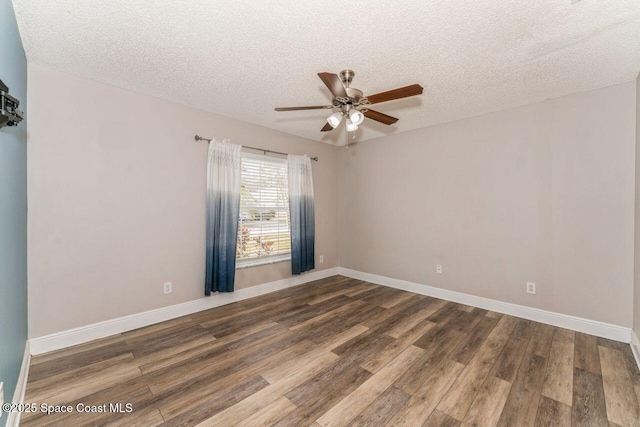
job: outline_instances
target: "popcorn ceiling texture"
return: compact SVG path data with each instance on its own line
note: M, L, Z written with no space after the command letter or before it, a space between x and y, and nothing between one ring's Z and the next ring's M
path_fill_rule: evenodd
M423 96L380 104L374 108L401 119L391 127L367 120L355 134L359 141L633 80L640 70L640 2L636 0L583 0L574 4L569 0L517 1L513 0L372 2L363 0L287 1L224 0L220 1L119 0L99 1L73 0L13 0L28 60L80 76L308 138L340 145L346 143L345 131L320 132L328 112L324 110L276 113L273 107L329 104L331 96L316 74L322 71L337 73L347 67L357 72L352 86L370 94L418 82L425 88Z

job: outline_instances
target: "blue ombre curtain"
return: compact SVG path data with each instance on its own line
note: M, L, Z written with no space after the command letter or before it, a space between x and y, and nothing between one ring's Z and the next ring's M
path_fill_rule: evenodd
M315 221L314 204L314 195L311 162L308 156L288 155L288 177L291 232L291 251L292 273L297 275L315 268L314 260Z
M206 264L205 295L209 296L213 292L233 292L234 288L238 223L239 219L241 180L241 146L230 143L226 140L220 141L212 140L209 145L207 175L206 222Z

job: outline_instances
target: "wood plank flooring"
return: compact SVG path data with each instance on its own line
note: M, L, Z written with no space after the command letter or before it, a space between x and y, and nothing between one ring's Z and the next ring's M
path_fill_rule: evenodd
M325 279L33 358L24 402L73 407L71 412L47 415L40 412L23 414L21 426L113 426L467 426L640 426L640 375L628 345L538 323L339 276ZM79 403L97 410L104 408L106 412L77 412ZM121 403L124 412L110 412L109 404Z

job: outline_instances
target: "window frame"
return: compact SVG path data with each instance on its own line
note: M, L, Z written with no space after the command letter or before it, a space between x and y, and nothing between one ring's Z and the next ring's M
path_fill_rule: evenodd
M265 265L282 262L289 261L291 260L291 249L287 254L265 255L251 258L239 259L236 253L236 270L263 265ZM243 161L245 158L282 164L287 165L287 159L285 159L263 155L242 152L241 156ZM287 217L290 218L290 209L288 202L286 207L287 213ZM240 229L241 223L241 219L239 216L238 221L238 229ZM290 219L289 220L289 237L291 232L290 223ZM287 201L289 196L287 187ZM243 178L241 174L241 183ZM243 214L241 210L239 215ZM236 240L240 237L238 236Z

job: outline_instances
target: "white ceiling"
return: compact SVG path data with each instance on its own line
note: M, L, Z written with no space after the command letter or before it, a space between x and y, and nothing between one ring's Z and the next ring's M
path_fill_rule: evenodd
M374 109L401 118L395 125L386 126L367 119L357 132L357 141L399 132L633 80L640 70L640 0L558 0L394 1L376 2L361 0L337 1L177 0L13 0L28 60L50 66L74 74L308 138L342 145L347 140L344 130L321 133L328 110L273 112L274 106L327 105L332 97L316 74L351 68L357 72L352 86L370 94L416 83L424 87L424 95L377 105Z

